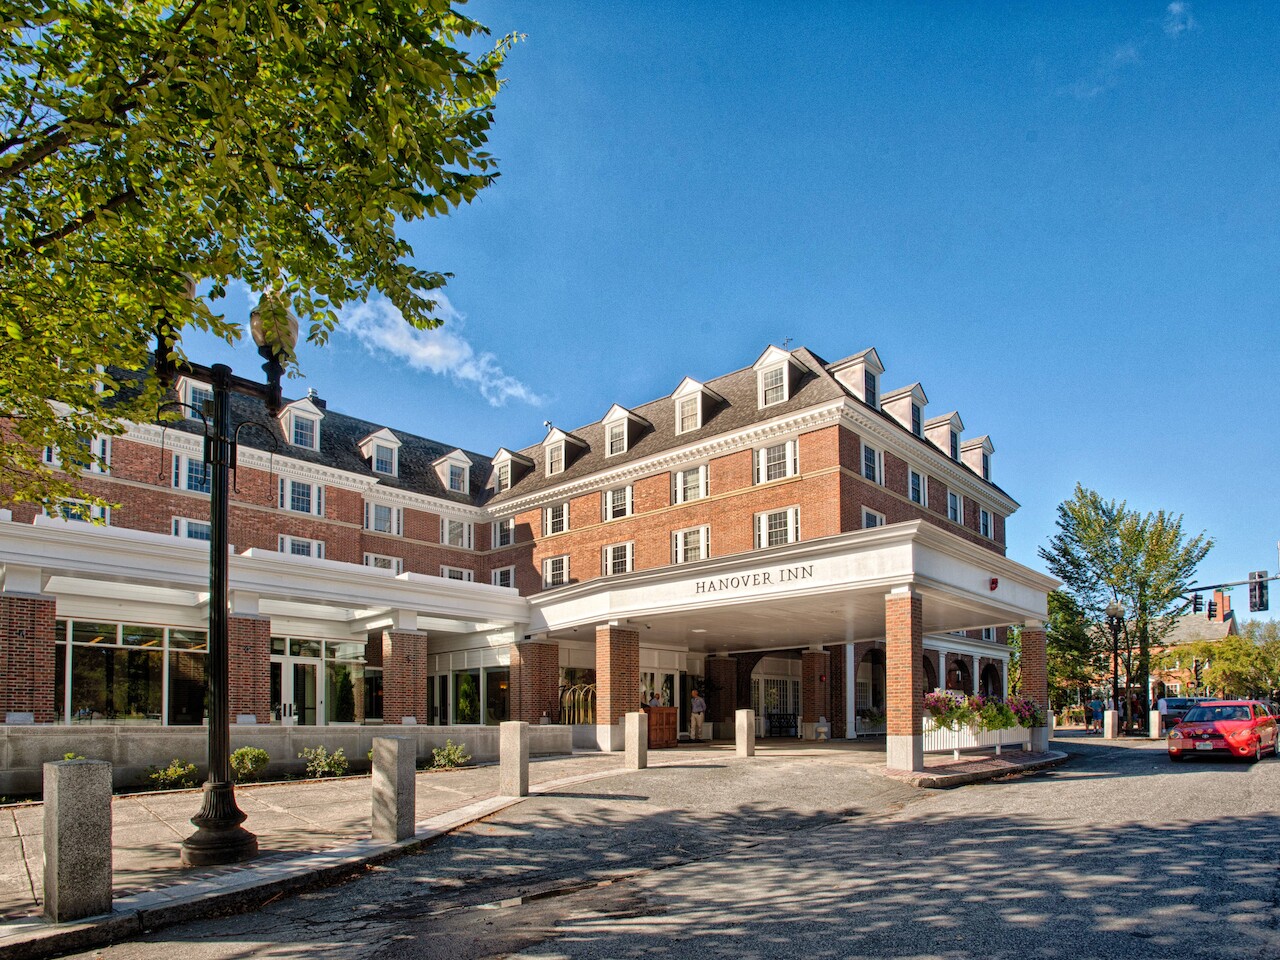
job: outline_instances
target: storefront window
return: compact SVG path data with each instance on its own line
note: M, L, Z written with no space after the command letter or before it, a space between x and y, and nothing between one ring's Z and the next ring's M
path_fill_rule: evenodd
M366 720L381 720L383 716L383 672L381 667L366 667L364 681L364 707Z
M107 720L129 722L161 723L163 651L130 649L112 646L84 645L74 649L72 661L72 700L73 716L80 721Z
M481 720L480 699L480 671L476 669L454 672L455 724L479 724Z
M559 722L563 724L595 724L596 671L591 668L562 668L561 673Z
M66 652L67 622L59 620L56 625L54 711L55 723L65 723L66 681Z
M491 668L485 670L485 689L486 711L485 723L491 725L497 724L509 718L509 682L510 672L508 668Z

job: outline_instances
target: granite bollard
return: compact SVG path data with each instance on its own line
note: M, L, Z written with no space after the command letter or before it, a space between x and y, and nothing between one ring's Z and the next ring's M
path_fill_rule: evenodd
M735 714L736 746L736 756L741 757L751 757L755 755L755 722L754 711L749 709L738 709Z
M44 914L50 920L58 923L109 913L112 909L112 787L111 764L103 761L79 759L45 763L43 767L44 811Z
M1104 739L1115 739L1119 738L1119 712L1116 710L1105 710L1103 716Z
M529 745L530 739L528 723L521 721L505 721L500 724L500 759L499 794L503 796L518 797L528 796L529 791Z
M1149 713L1149 738L1153 740L1159 740L1164 738L1163 721L1163 715L1157 710L1151 710Z
M410 738L390 737L374 737L373 742L372 794L372 838L382 842L394 842L410 838L415 835L416 785L416 741Z
M648 716L640 711L625 714L624 724L625 769L637 770L647 768L648 732Z

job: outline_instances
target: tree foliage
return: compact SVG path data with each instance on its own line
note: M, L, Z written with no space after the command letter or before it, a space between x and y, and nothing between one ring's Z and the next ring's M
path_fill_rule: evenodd
M484 149L510 37L486 45L486 28L440 0L165 0L0 0L0 414L11 419L0 441L0 482L17 499L39 500L66 493L69 481L48 472L38 456L44 445L69 449L96 434L117 433L116 418L154 419L158 397L154 383L131 383L127 372L145 369L158 332L178 343L183 330L194 326L233 341L240 330L188 293L191 278L203 279L213 301L234 281L275 294L263 317L269 336L281 328L288 309L309 325L308 339L322 344L338 322L338 307L381 291L415 327L435 326L432 297L449 275L413 265L411 247L395 232L399 222L443 215L473 198L497 176L495 161Z
M1105 646L1100 635L1091 628L1078 602L1069 594L1059 589L1048 594L1048 617L1046 623L1046 645L1049 687L1052 701L1059 706L1075 701L1072 693L1084 694L1092 684L1095 678L1105 667Z

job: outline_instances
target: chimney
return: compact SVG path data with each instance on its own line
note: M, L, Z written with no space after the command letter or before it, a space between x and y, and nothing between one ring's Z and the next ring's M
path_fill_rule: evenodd
M1215 622L1225 622L1231 609L1231 603L1230 596L1219 590L1214 590L1214 599L1216 603L1217 613L1215 618Z
M323 410L327 408L327 404L319 395L317 391L314 387L308 388L307 397L316 407Z

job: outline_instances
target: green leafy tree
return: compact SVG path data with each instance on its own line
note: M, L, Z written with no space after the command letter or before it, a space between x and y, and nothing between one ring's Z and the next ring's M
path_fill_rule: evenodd
M147 368L158 334L169 345L163 364L181 362L180 334L193 326L233 341L240 331L192 293L192 279L204 280L208 299L219 300L232 280L265 293L261 319L271 340L283 329L289 311L306 322L310 341L322 344L338 321L338 307L381 291L415 327L435 326L433 294L449 275L413 265L411 248L396 232L399 223L443 215L474 197L497 176L495 161L484 149L511 35L487 46L485 28L446 2L382 0L338 4L329 0L0 0L0 417L0 484L12 499L39 501L78 494L75 476L52 472L41 460L42 448L85 449L94 435L119 433L118 418L153 420L161 397L154 379L130 374Z
M1046 648L1051 699L1056 709L1080 701L1104 666L1105 658L1104 644L1099 634L1091 628L1078 602L1068 593L1057 589L1048 595L1048 617L1046 623Z
M1039 552L1051 573L1063 581L1065 588L1088 620L1099 625L1105 621L1105 609L1111 602L1120 602L1126 608L1120 644L1127 680L1125 697L1127 703L1134 685L1145 696L1151 650L1172 628L1196 569L1214 543L1204 532L1190 537L1183 530L1183 516L1160 511L1143 514L1128 508L1125 501L1105 500L1096 492L1077 484L1072 498L1058 505L1057 532Z

